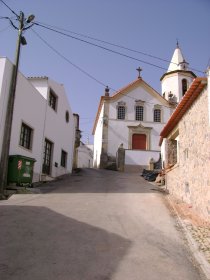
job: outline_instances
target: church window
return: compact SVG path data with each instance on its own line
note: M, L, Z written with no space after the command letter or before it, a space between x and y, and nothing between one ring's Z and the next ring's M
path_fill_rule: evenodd
M125 116L126 110L125 106L120 106L122 105L118 106L117 111L117 119L125 119Z
M139 121L143 121L144 109L144 107L142 106L136 106L136 120Z
M154 109L154 122L161 122L161 110L159 109Z
M182 82L182 95L183 97L186 92L187 90L187 79L183 79Z

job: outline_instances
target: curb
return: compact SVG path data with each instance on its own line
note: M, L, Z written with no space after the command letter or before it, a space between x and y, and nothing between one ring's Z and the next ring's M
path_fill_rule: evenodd
M189 245L190 250L198 264L201 270L205 276L207 280L210 280L210 265L202 253L199 251L198 246L196 242L193 238L189 232L189 231L184 223L180 217L171 200L168 196L166 197L170 204L170 205L175 213L182 228L183 228L184 234L186 238Z

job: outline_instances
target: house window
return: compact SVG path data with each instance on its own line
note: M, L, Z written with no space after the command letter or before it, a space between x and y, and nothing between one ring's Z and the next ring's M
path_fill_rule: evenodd
M117 119L125 119L125 113L126 111L125 106L118 106L117 113Z
M161 122L161 109L154 109L154 122Z
M49 106L56 111L57 107L57 97L52 90L50 90L49 97Z
M142 106L136 106L136 120L139 121L143 121L143 119L144 107Z
M46 174L50 175L51 167L52 152L53 148L53 143L46 139L45 140L44 152L43 161L42 171L45 175Z
M65 117L67 124L69 121L69 113L70 112L66 111Z
M22 122L20 137L19 145L27 149L31 149L32 139L32 135L33 131L30 127L23 123Z
M66 152L62 150L61 153L61 165L62 167L66 167L67 163L67 153Z
M188 80L184 79L182 81L182 95L183 97L186 92L187 90L187 81Z

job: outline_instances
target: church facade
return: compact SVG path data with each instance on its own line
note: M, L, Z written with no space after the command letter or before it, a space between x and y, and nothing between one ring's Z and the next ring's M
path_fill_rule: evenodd
M156 91L147 83L143 80L139 73L139 77L128 85L118 91L113 95L109 97L109 89L105 88L105 95L101 97L93 129L94 141L94 154L93 165L97 168L107 168L111 164L116 163L116 157L119 146L125 148L125 156L124 163L127 170L132 170L142 168L148 168L150 161L157 161L160 156L159 137L161 131L170 117L176 105L180 100L195 77L194 73L188 70L188 66L183 57L181 50L177 45L167 72L161 77L162 89L162 95Z

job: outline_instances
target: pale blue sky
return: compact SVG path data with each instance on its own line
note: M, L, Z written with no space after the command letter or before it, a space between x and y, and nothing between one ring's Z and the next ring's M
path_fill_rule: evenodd
M189 62L191 67L205 72L210 58L210 0L97 0L38 0L34 1L22 0L4 0L4 2L18 14L22 10L26 16L32 13L36 16L36 21L62 28L106 41L168 60L170 60L176 46L177 37L185 59ZM21 72L26 76L47 76L60 83L64 84L73 112L80 114L80 126L83 133L83 140L86 141L88 136L92 143L91 133L100 97L104 92L104 86L91 79L60 57L38 38L30 28L24 34L28 44L22 48L20 66ZM128 84L137 78L136 68L140 66L143 70L142 75L143 79L159 92L161 91L159 80L165 70L137 61L91 46L79 41L52 32L34 25L33 30L70 61L87 72L105 85L117 90ZM9 21L0 19L0 56L6 56L13 62L16 47L17 31L9 25ZM116 48L112 46L94 42L103 46L164 68L168 68L168 63L143 55ZM0 16L14 17L9 9L0 2ZM194 71L197 76L205 75Z

